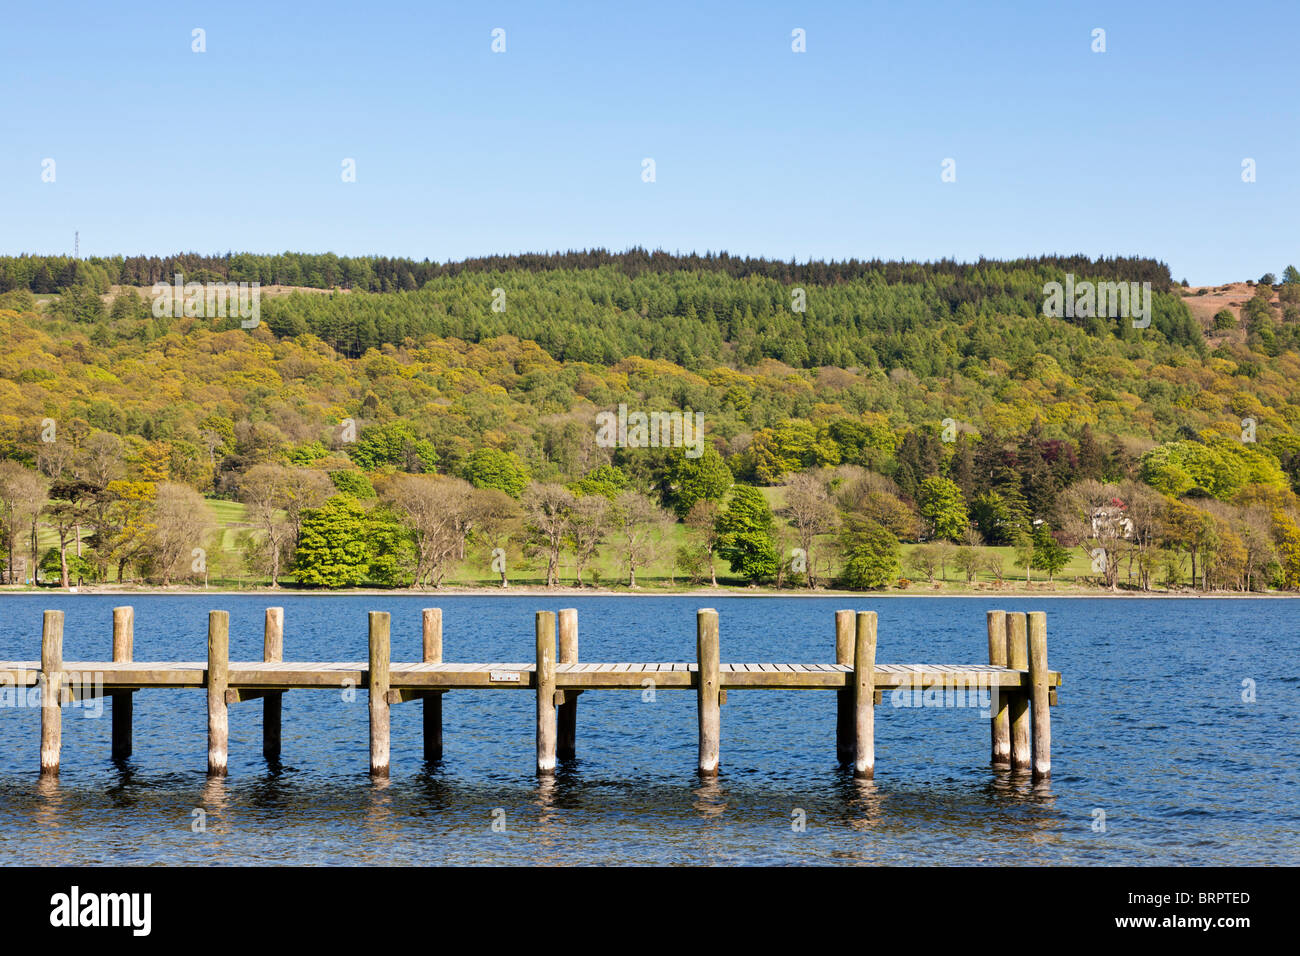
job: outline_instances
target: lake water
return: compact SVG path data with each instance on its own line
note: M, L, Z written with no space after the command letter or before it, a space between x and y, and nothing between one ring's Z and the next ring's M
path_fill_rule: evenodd
M270 768L261 755L261 703L231 706L229 777L206 780L206 697L201 690L147 690L136 695L134 755L120 766L110 759L110 718L64 709L62 773L56 784L38 781L39 709L0 707L0 860L6 863L581 864L1009 863L1013 864L1300 864L1300 627L1300 601L1285 600L697 598L373 596L108 596L40 594L0 596L0 660L38 658L42 610L65 610L65 660L102 659L110 654L112 606L134 604L136 660L200 660L206 657L206 612L213 607L231 612L231 659L260 660L264 607L285 606L287 660L365 660L368 610L392 612L393 660L419 660L421 607L444 608L444 658L449 661L529 661L533 656L533 612L577 606L582 660L694 660L696 607L710 603L719 610L723 661L833 661L833 614L840 606L879 612L879 663L978 663L986 661L985 610L1047 610L1049 664L1065 676L1053 717L1053 777L1041 785L988 768L989 726L976 710L876 707L876 780L856 784L834 758L834 692L732 690L722 713L722 774L706 784L696 776L696 700L692 690L660 690L650 703L637 691L597 691L581 696L577 759L543 785L534 774L534 696L528 691L453 691L444 703L444 760L433 766L422 761L420 704L392 708L392 776L376 784L367 775L367 704L363 688L349 704L337 690L285 694L282 766ZM1244 681L1253 681L1255 701L1243 701Z

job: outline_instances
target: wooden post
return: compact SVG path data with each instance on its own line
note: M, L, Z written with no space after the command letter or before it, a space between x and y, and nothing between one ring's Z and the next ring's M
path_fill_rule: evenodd
M1016 770L1028 769L1031 762L1031 733L1028 695L1021 689L1016 689L1009 694L1009 717L1011 728L1011 769ZM1007 667L1028 673L1028 655L1026 639L1026 615L1022 613L1007 613Z
M1045 612L1029 612L1028 617L1028 662L1031 679L1032 735L1032 769L1033 779L1038 780L1049 777L1051 771L1050 716Z
M428 693L423 699L424 758L427 762L442 759L442 709L443 693ZM423 659L424 663L441 663L443 654L442 645L442 611L438 608L427 608L422 611Z
M576 735L577 701L578 691L569 690L564 693L564 702L558 706L558 734L557 757L562 760L573 760L576 755ZM573 608L559 610L559 631L558 662L565 664L576 664L578 660L578 623L577 610Z
M226 699L229 671L229 612L213 610L209 613L207 682L208 700L208 776L222 776L227 773L228 753L228 712Z
M536 654L536 731L537 773L547 775L553 774L556 762L557 732L557 720L555 698L556 630L556 614L549 611L538 611L535 620Z
M389 776L390 722L388 694L390 686L390 613L371 611L369 615L369 667L368 671L370 770L371 776L384 777Z
M132 752L133 692L129 690L114 691L111 696L112 704L111 756L115 760L128 758ZM117 662L130 662L133 658L133 606L122 606L113 609L112 661Z
M62 680L63 656L62 650L64 615L62 611L44 611L41 654L41 730L40 769L42 775L53 776L59 773L61 743L61 721L60 698Z
M718 615L716 609L699 609L697 613L698 709L698 773L707 777L717 776L720 756L720 644Z
M1011 729L1007 695L996 685L991 690L991 760L994 767L1009 767L1011 755ZM990 666L1007 667L1007 615L1005 611L993 610L987 612L987 632Z
M836 751L838 761L845 763L853 760L855 728L854 705L854 689L850 684L837 692ZM835 660L837 665L852 665L854 654L854 612L850 610L838 610L835 615Z
M263 709L264 757L268 760L279 760L281 753L281 740L282 692L268 690L263 699ZM282 662L283 654L284 608L280 607L270 607L265 610L264 639L264 662Z
M875 612L858 612L856 616L856 630L854 660L855 755L854 760L854 777L860 779L871 779L874 774L874 672L877 636L877 616Z

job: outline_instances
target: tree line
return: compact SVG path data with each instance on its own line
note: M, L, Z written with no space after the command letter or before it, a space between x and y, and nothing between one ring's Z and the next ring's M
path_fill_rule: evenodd
M1168 290L1172 283L1167 264L1139 257L1046 256L970 264L945 259L934 262L863 260L788 262L758 257L733 256L725 252L683 255L635 247L617 254L604 249L479 257L444 263L398 257L348 256L287 252L274 255L230 252L220 255L186 253L163 256L121 256L76 258L58 255L0 256L0 293L22 288L37 293L62 292L78 284L90 284L103 293L109 284L145 286L172 281L177 272L196 282L227 280L316 288L384 292L416 289L435 279L465 274L540 273L562 270L589 271L609 267L631 278L652 273L713 272L739 279L762 277L783 283L802 282L823 285L879 276L888 284L917 284L941 275L960 282L990 264L997 268L1041 270L1052 273L1099 274L1125 281L1150 281L1155 289Z
M657 564L671 581L718 584L718 562L725 562L730 583L877 589L898 584L904 570L933 582L951 566L972 582L982 571L1001 583L1008 572L1002 554L983 545L1011 546L1015 567L1056 577L1079 547L1103 586L1254 590L1300 586L1300 498L1282 481L1250 481L1235 489L1229 500L1166 494L1137 479L1113 479L1115 463L1085 436L1080 446L1038 441L1038 425L1018 443L963 442L933 463L898 472L911 488L859 464L822 465L785 476L775 510L759 487L741 482L712 447L698 458L670 449L657 477L605 463L569 484L533 481L517 457L486 449L466 462L460 475L439 474L400 438L371 434L350 450L371 469L329 469L328 455L304 463L257 462L240 473L229 492L245 509L240 529L219 529L204 498L192 487L167 480L159 462L131 463L126 443L107 432L93 432L76 446L48 441L37 453L37 468L0 460L0 532L10 581L25 551L32 569L63 586L96 581L206 582L210 574L254 574L276 588L286 575L305 587L439 587L467 563L508 585L511 569L537 567L546 585L601 583L590 567L601 553L616 557L624 585L638 587L638 574ZM1017 454L1045 465L1015 470L1009 462ZM52 533L56 545L38 553L40 528ZM1076 478L1056 485L1049 461ZM222 534L238 535L228 556ZM1036 506L1025 490L1047 494ZM902 542L918 543L902 561ZM566 560L574 576L560 580Z

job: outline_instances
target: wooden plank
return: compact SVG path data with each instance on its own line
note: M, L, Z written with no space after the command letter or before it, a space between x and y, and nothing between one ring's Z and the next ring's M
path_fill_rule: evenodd
M600 671L564 676L557 675L557 686L561 689L583 690L592 689L613 689L617 688L632 689L640 688L646 679L652 680L657 688L690 688L695 686L694 675L689 672L659 671L637 670L623 671Z
M390 665L390 687L402 689L505 688L534 688L535 664L513 663L505 664L459 663L435 665L405 664ZM367 679L368 663L283 663L272 667L263 662L229 662L227 673L228 687L241 690L336 689L349 680L354 686ZM63 662L64 674L85 673L101 680L103 691L206 686L207 665L195 662ZM975 665L878 665L874 672L877 686L911 686L912 681L949 687L977 683L1009 690L1030 691L1029 672ZM624 663L612 664L593 663L562 673L557 666L557 684L560 689L639 686L640 679L651 674L660 687L694 687L698 666L692 663ZM718 664L723 687L784 688L844 688L850 684L843 669L835 665L815 664L768 667L740 663ZM40 662L0 662L0 677L13 686L36 686L40 681ZM519 674L520 680L507 685L489 680L490 669ZM1046 678L1049 691L1061 685L1060 672L1048 671Z
M228 705L256 700L265 700L271 693L277 693L276 691L241 689L228 687L225 693L225 702Z

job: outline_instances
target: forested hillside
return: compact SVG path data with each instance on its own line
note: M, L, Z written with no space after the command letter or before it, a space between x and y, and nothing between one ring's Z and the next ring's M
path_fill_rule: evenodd
M452 264L308 255L86 259L0 258L0 509L6 554L29 557L41 527L61 544L38 560L64 578L70 551L82 579L191 579L190 552L209 530L178 518L202 514L201 496L242 500L258 518L241 548L265 575L321 585L438 583L454 563L496 554L541 564L552 581L562 553L579 566L603 548L624 553L630 579L663 541L666 521L690 532L674 564L688 578L707 578L716 555L737 580L885 587L900 576L899 541L950 549L973 568L981 545L1015 545L1026 574L1062 568L1059 551L1084 548L1107 586L1294 587L1300 584L1300 339L1300 273L1253 284L1238 305L1199 322L1161 262L1060 257L981 263L785 263L720 256L677 257L637 250L491 258ZM241 329L239 320L155 315L149 284L248 280L323 289L262 297L259 326ZM648 412L694 411L702 416L706 453L695 459L678 449L598 446L596 414L623 405ZM1043 288L1069 274L1078 280L1151 282L1150 328L1119 318L1047 318ZM744 489L782 486L778 515Z

